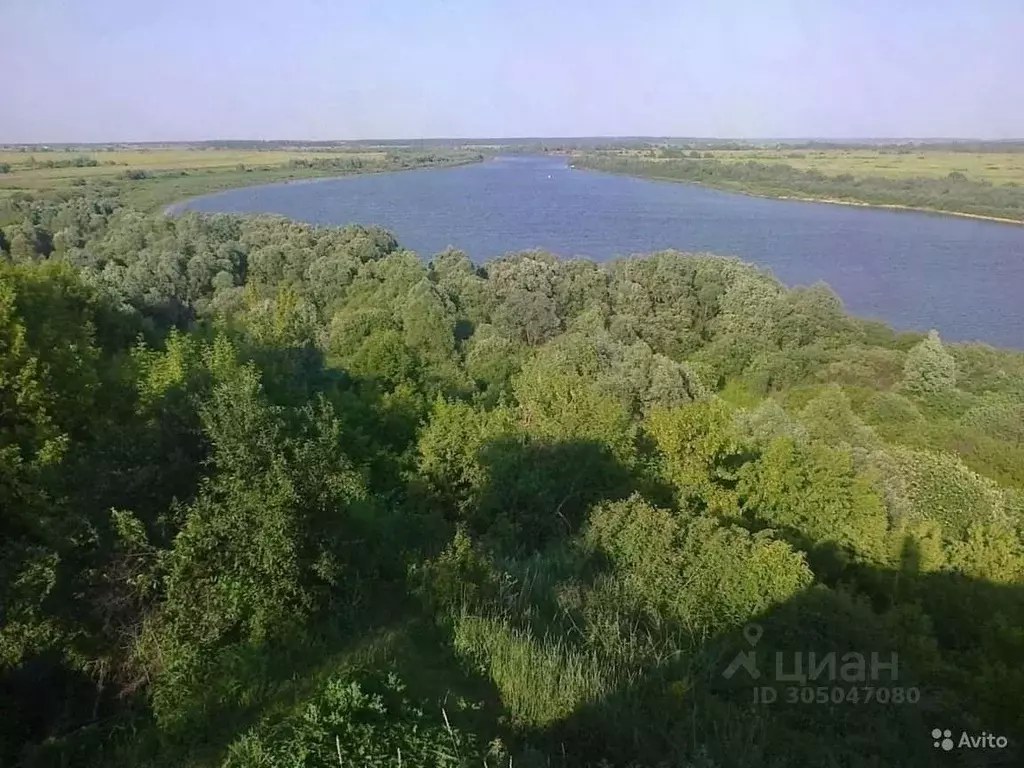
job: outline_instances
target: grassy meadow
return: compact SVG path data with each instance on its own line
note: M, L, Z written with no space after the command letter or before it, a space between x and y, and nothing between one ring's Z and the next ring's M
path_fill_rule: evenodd
M768 197L808 199L827 202L911 209L984 218L1016 223L1024 222L1024 152L1000 151L967 151L945 148L891 146L874 148L733 148L650 147L637 149L607 149L572 153L574 166L663 180L690 182Z
M19 194L37 196L107 190L118 186L129 204L147 210L192 196L234 187L355 172L374 172L422 165L464 162L468 159L451 152L435 152L431 161L415 160L405 152L370 148L330 150L310 149L281 150L199 148L180 145L166 148L143 147L71 151L35 148L0 149L0 201Z
M855 176L875 176L896 179L923 178L943 178L954 172L962 173L970 179L988 181L994 184L1024 184L1024 153L971 153L940 150L908 151L851 149L847 150L781 150L717 151L712 153L716 159L739 162L751 160L768 163L775 162L784 163L803 171L815 170L829 176L848 174Z
M786 165L801 171L814 171L830 176L848 174L858 177L877 177L901 180L923 178L942 179L955 172L977 181L986 181L994 185L1024 185L1024 152L967 152L919 147L907 150L889 148L877 149L852 148L840 149L710 149L696 150L702 159L714 159L724 162L740 163L751 161L768 164ZM627 158L657 163L670 163L682 156L688 157L693 150L678 150L662 153L659 149L643 148L600 150L589 154Z

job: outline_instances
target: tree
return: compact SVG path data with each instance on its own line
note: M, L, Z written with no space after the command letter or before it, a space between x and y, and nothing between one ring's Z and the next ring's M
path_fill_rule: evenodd
M747 465L741 470L738 491L745 514L777 529L798 548L808 551L818 550L839 562L822 561L816 564L823 574L836 575L829 572L848 558L861 559L877 563L885 563L888 522L885 505L867 478L856 471L850 452L814 442L801 447L788 437L779 437L768 446L758 460Z
M844 311L842 303L838 296L823 282L807 288L797 288L788 294L785 301L779 308L777 327L778 341L781 348L805 346L815 343L838 346L852 342L855 331L854 326Z
M617 399L603 393L587 378L577 373L568 371L555 360L539 356L526 365L513 381L513 391L517 400L519 417L524 430L532 436L553 442L579 440L590 441L603 446L624 463L632 460L635 429L629 413Z
M502 406L485 412L459 401L449 402L440 397L433 403L426 425L420 434L417 447L419 471L432 489L448 502L456 506L462 515L470 516L482 493L486 488L489 477L488 470L482 461L482 452L489 443L511 438L519 434L512 411Z
M157 654L162 655L164 671L156 691L157 716L170 723L180 716L181 689L191 687L205 661L203 657L237 638L244 642L258 642L297 630L305 616L323 606L348 565L341 538L359 516L352 511L367 498L362 480L341 448L341 426L326 402L311 403L286 419L284 410L266 402L255 368L237 365L224 371L203 411L204 428L211 441L216 474L202 486L196 502L185 511L184 521L166 561L166 601L155 624Z
M510 393L512 379L521 368L523 361L526 357L527 349L523 343L504 335L491 324L480 325L466 344L465 368L467 373L486 398L486 402L493 404L505 393Z
M90 621L94 594L91 573L103 562L99 539L108 510L94 507L96 472L117 472L119 467L92 457L103 452L103 436L111 419L127 418L123 404L131 397L124 386L125 366L103 345L118 338L117 328L108 327L102 302L65 264L11 265L0 261L0 510L0 602L6 611L0 631L0 669L17 668L25 657L46 652L78 669L107 649L102 634Z
M423 363L424 371L434 386L452 389L468 385L460 366L456 365L456 325L455 308L429 279L423 279L413 287L401 301L400 315L405 343Z
M557 306L555 298L556 260L550 255L538 253L524 253L498 260L487 266L488 286L500 301L493 314L495 324L507 334L517 336L530 346L536 346L554 336L561 328L561 320L557 314Z
M11 238L8 250L12 259L16 262L26 262L35 258L37 254L34 244L28 235L22 230L17 230Z
M954 359L944 347L937 331L931 330L926 338L909 350L905 363L903 385L908 391L920 394L935 394L956 388L956 364Z
M704 506L721 511L734 510L735 502L731 489L735 479L735 473L743 457L743 447L729 407L719 399L711 399L672 409L661 408L653 410L644 422L644 429L654 441L660 457L660 470L663 477L676 488L681 499L689 505Z
M905 481L910 507L910 517L914 520L930 520L940 524L946 538L959 538L973 522L994 523L1003 519L1006 500L1005 493L996 483L972 471L956 456L935 451L917 451L904 446L891 446L888 451Z
M364 339L359 347L349 359L352 373L372 379L377 379L391 388L397 387L415 377L420 365L415 354L407 345L399 331L388 329L374 330Z

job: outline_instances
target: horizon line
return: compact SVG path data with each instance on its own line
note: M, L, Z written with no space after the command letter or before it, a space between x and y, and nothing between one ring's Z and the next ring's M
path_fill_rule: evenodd
M266 139L258 138L153 139L145 140L63 141L12 141L0 142L2 147L95 146L122 145L175 145L219 143L318 144L424 142L507 142L623 140L641 141L666 140L717 142L842 143L911 143L915 142L982 143L1024 143L1024 136L1015 138L997 138L925 136L790 136L785 137L763 136L732 137L726 136L641 135L615 135L519 136L446 136L383 138L337 138L333 139L287 138Z

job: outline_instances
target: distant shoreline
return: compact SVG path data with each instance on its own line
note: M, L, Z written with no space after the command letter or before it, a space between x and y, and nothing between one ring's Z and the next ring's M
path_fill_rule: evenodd
M893 204L870 203L859 201L802 196L780 195L758 192L704 182L670 177L639 174L573 165L574 169L600 172L640 179L654 180L696 185L709 189L731 192L759 198L800 202L808 202L878 209L924 213L965 218L1019 226L1024 226L1024 220L990 216L957 211Z
M990 216L965 212L892 204L876 204L859 201L853 201L825 198L782 196L773 196L754 193L751 195L772 199L787 200L805 202L817 202L838 205L919 212L966 218L1001 223L1012 224L1020 226L1024 225L1024 220Z
M390 173L402 173L418 171L441 170L475 164L487 161L488 157L484 156L482 160L470 159L438 165L403 168L396 168L373 170L365 170L349 173L326 175L313 175L273 181L256 181L252 183L226 187L189 196L164 205L162 212L162 216L177 216L188 211L183 207L196 200L240 189L289 185L332 181L342 179L360 177Z

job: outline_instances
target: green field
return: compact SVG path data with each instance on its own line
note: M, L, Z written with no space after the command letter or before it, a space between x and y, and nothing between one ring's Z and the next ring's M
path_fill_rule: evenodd
M385 157L385 151L320 152L298 151L180 149L153 150L145 149L83 152L23 151L0 151L0 165L10 165L10 172L0 175L0 188L42 188L61 184L77 178L115 178L127 171L135 169L156 172L191 170L229 170L242 166L256 168L281 166L292 160L312 155L319 158L359 157L365 159L375 159ZM72 161L77 158L84 158L97 162L97 166L42 168L48 162Z
M804 171L814 170L829 176L848 174L858 177L878 177L896 179L925 178L944 178L953 172L961 173L969 178L994 184L1024 184L1024 152L962 152L921 148L910 150L884 149L827 149L819 150L797 149L752 149L743 150L729 149L684 150L684 155L696 150L703 159L715 159L725 162L755 162L785 165ZM650 162L669 163L679 158L664 156L659 149L620 149L587 154L635 158Z
M574 152L572 163L577 167L664 180L689 182L762 196L921 210L1015 222L1024 222L1024 152L969 152L919 147L911 149L893 147L873 149L802 149L649 147L638 149L606 149Z
M296 179L374 172L477 161L481 155L457 150L418 152L403 148L368 148L329 150L297 148L293 150L219 149L177 146L166 148L144 148L73 151L32 148L0 150L0 201L21 195L36 197L75 194L117 193L130 205L147 210L196 195L236 187Z
M201 170L192 169L155 176L151 178L133 181L123 194L127 202L140 209L149 210L196 196L233 188L308 178L338 176L342 173L333 169L296 169L281 165L241 169L230 167L208 168ZM384 166L367 172L389 169Z
M974 153L935 151L851 150L791 151L763 150L746 151L721 151L713 153L716 158L725 161L744 161L775 162L784 163L801 170L816 170L827 175L851 174L855 176L875 176L900 179L913 178L942 178L955 171L973 179L990 181L994 184L1024 183L1024 153Z

